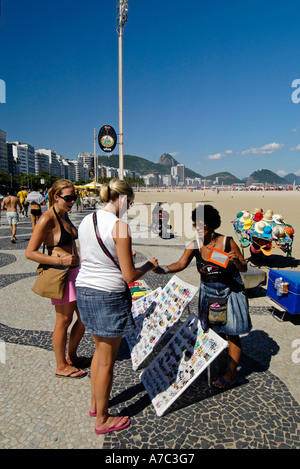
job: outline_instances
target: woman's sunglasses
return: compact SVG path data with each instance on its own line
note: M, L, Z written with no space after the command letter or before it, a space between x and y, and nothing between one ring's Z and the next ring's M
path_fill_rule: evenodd
M64 201L68 203L72 201L76 201L77 200L77 196L74 194L75 195L70 195L62 196L58 195L58 197L62 198Z

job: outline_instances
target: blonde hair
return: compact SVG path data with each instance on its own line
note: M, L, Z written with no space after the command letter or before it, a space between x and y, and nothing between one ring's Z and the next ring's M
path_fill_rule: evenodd
M48 192L49 207L53 206L55 202L54 199L54 195L60 195L65 188L73 188L75 192L75 189L73 184L70 180L64 179L60 179L54 182L54 183Z
M106 203L110 201L114 202L119 196L123 195L127 196L128 201L134 201L134 193L132 188L126 181L117 179L113 179L107 184L106 182L101 188L100 195L100 199L101 203Z

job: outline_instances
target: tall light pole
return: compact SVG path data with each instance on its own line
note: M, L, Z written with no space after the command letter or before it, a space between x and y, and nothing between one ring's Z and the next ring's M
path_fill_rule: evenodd
M94 174L95 172L94 179L96 184L98 181L98 158L96 152L96 145L97 135L97 131L98 130L94 129Z
M117 7L117 22L118 44L118 53L119 61L118 59L119 69L119 177L122 181L124 178L124 159L123 136L123 82L122 77L123 73L122 54L122 45L123 29L127 20L127 14L129 6L128 0L119 0Z

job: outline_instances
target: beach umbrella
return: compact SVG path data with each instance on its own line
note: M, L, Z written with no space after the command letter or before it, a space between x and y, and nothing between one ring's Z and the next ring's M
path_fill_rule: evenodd
M43 195L36 191L32 191L34 192L29 193L25 200L29 203L34 202L38 204L42 204L45 199Z
M103 185L98 183L93 182L86 184L84 187L84 188L89 189L98 189L102 187L102 186Z

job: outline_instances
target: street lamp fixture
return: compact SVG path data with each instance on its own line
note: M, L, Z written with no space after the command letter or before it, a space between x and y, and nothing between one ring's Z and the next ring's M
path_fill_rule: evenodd
M117 7L117 29L118 35L120 34L121 30L127 21L127 13L129 8L129 4L128 0L119 0Z
M123 29L127 20L127 13L129 8L129 4L128 0L119 0L117 7L117 31L118 37L119 75L119 177L122 181L124 178L124 159L123 136L123 84L122 77L123 73L122 54L122 45Z

